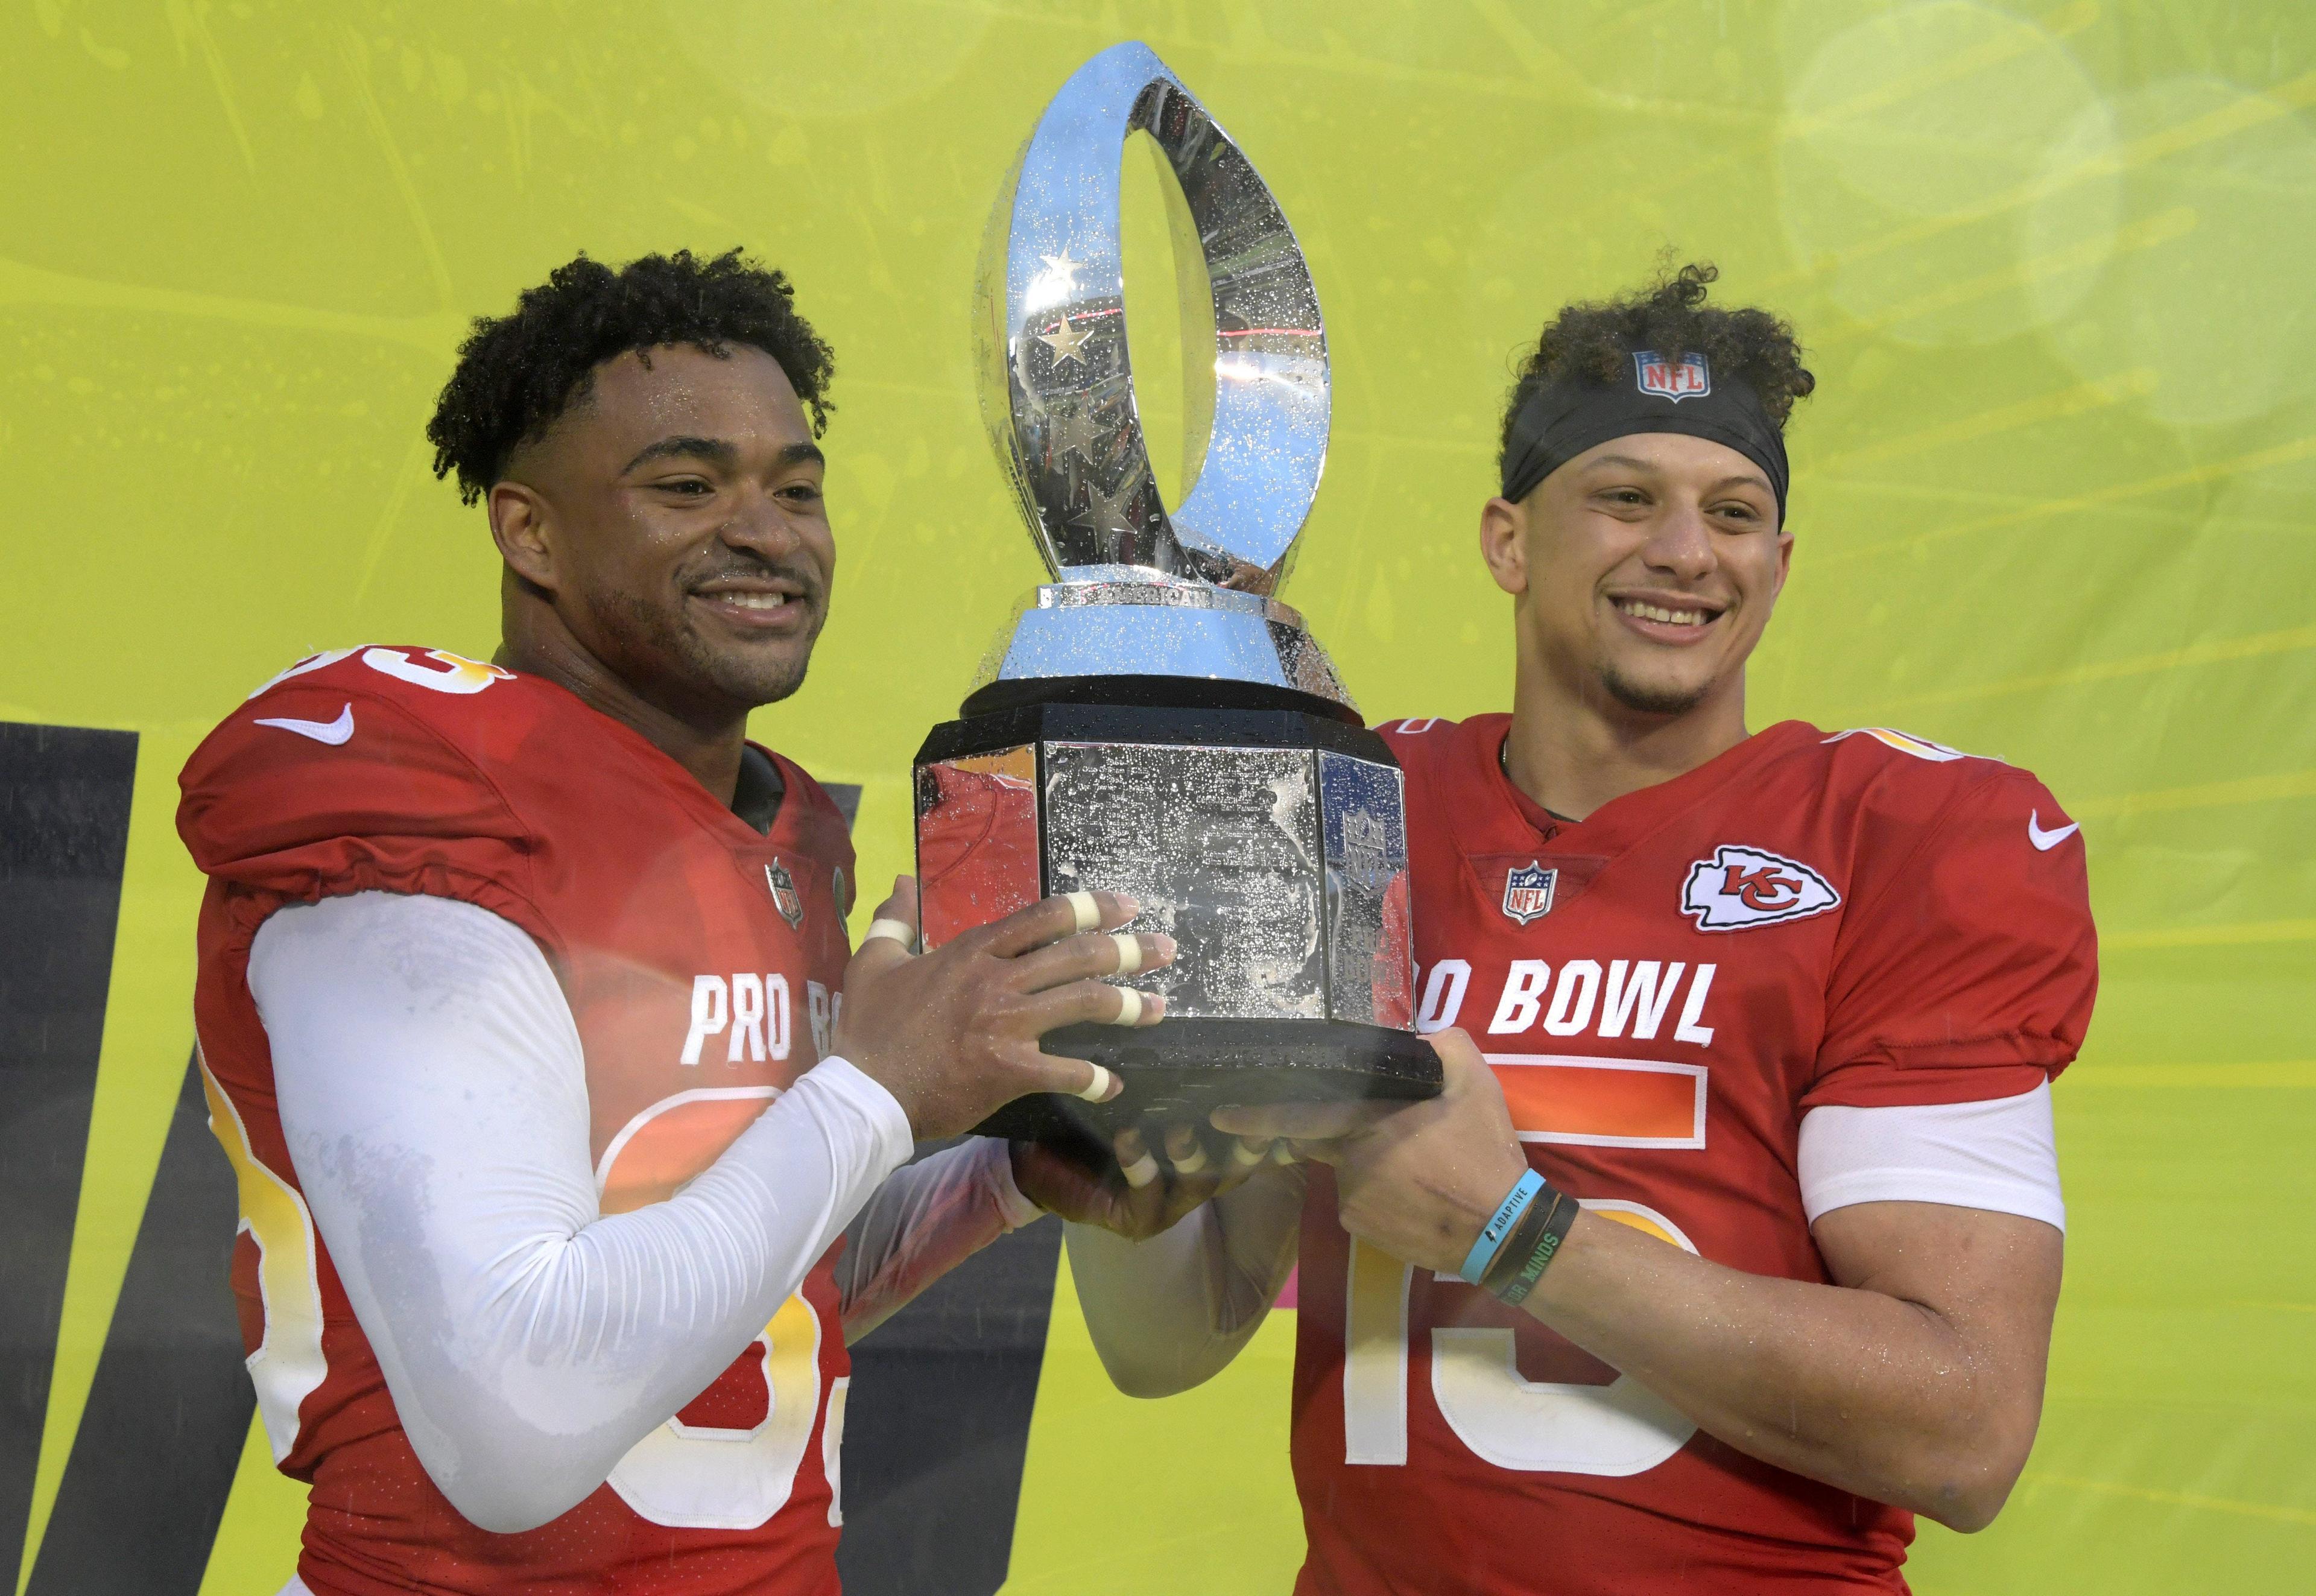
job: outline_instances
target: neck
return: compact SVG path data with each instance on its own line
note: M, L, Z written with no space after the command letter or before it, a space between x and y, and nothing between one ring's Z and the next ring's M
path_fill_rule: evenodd
M1581 687L1557 680L1523 659L1516 686L1513 717L1503 753L1505 771L1517 788L1549 812L1580 821L1618 797L1674 779L1710 761L1746 738L1741 674L1691 709L1670 715L1635 710L1617 701L1595 682Z
M596 655L573 633L545 596L510 580L503 599L503 643L494 658L501 666L547 678L569 691L592 708L631 727L686 769L718 802L729 807L735 795L745 735L745 710L683 714L654 701Z

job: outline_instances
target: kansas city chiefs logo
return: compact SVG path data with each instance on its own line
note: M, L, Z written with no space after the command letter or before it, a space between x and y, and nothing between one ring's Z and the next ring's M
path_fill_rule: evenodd
M1697 353L1685 353L1677 361L1668 360L1654 351L1638 351L1634 353L1637 388L1643 393L1664 397L1676 403L1685 398L1706 397L1711 391L1709 365L1705 356Z
M797 889L792 874L781 861L775 860L765 866L765 876L775 907L792 929L799 927L805 910L802 896Z
M1553 905L1558 869L1541 868L1539 861L1532 860L1528 866L1514 868L1509 872L1501 903L1501 913L1523 926L1550 913Z
M1810 917L1839 906L1842 898L1818 871L1801 862L1756 848L1726 844L1717 847L1712 858L1694 862L1683 887L1681 909L1696 920L1699 931L1731 931Z

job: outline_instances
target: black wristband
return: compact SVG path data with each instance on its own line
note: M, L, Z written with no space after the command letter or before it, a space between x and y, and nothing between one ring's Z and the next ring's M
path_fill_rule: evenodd
M1555 1212L1568 1201L1564 1195L1546 1181L1521 1214L1510 1233L1506 1236L1477 1283L1492 1293L1500 1293L1504 1284L1513 1279L1532 1253Z
M1555 1192L1556 1201L1545 1221L1541 1232L1526 1253L1514 1254L1509 1244L1502 1251L1519 1261L1508 1266L1508 1278L1497 1279L1493 1270L1487 1286L1505 1305L1517 1306L1523 1303L1559 1251L1581 1208L1575 1199Z

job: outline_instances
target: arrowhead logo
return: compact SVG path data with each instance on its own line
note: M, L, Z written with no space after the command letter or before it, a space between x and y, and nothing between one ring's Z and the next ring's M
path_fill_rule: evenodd
M350 740L355 731L351 702L347 702L335 720L327 723L284 717L257 718L256 725L281 728L328 745L343 745Z
M1818 871L1801 862L1750 846L1721 844L1711 859L1695 861L1684 885L1681 907L1704 932L1726 932L1811 917L1839 906L1841 896Z
M2030 843L2037 851L2047 851L2080 830L2080 823L2072 823L2047 831L2040 828L2038 812L2030 811L2028 832Z

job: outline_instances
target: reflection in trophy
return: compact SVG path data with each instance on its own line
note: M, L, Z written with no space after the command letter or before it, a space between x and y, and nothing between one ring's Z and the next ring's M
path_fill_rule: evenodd
M923 941L929 948L1048 895L1093 887L1130 893L1145 906L1136 928L1166 932L1180 944L1174 964L1135 981L1167 997L1167 1020L1150 1031L1084 1025L1050 1035L1046 1046L1118 1070L1127 1091L1102 1108L1052 1097L1014 1103L982 1128L993 1133L1064 1135L1142 1120L1197 1119L1218 1104L1315 1097L1427 1097L1439 1088L1438 1059L1413 1032L1403 776L1383 740L1365 729L1326 653L1274 593L1287 574L1323 465L1331 406L1323 328L1308 267L1282 212L1246 158L1149 49L1123 43L1089 60L1049 104L1000 193L976 288L984 419L1052 581L1025 599L982 666L958 718L933 728L917 755L915 786ZM1154 139L1180 185L1170 203L1187 341L1211 330L1214 385L1192 382L1183 503L1170 508L1153 478L1128 362L1120 249L1120 160L1133 130Z

